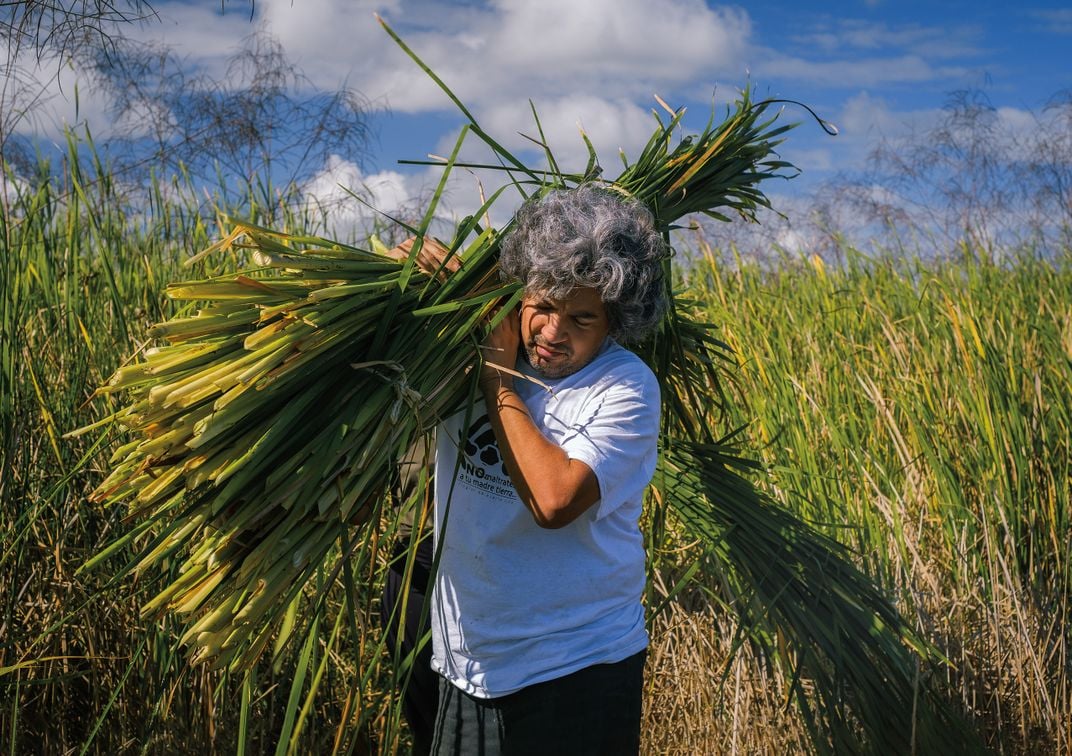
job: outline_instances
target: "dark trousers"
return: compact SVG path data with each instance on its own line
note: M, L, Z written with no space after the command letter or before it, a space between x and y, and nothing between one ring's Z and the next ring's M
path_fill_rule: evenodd
M479 699L465 693L443 678L439 680L440 703L435 725L433 752L437 756L599 756L628 756L639 752L643 674L646 652L642 651L618 663L594 665L561 678L533 685L507 696L491 699Z
M412 732L414 756L426 756L431 750L438 699L438 676L431 667L432 650L427 616L421 621L425 609L426 591L430 589L430 577L434 556L431 536L427 535L419 542L403 616L401 610L405 584L404 575L407 545L401 542L394 552L386 580L381 607L381 619L385 632L388 651L393 654L397 651L400 659L404 659L417 648L407 682L402 690L402 712ZM402 637L400 646L399 632L400 628Z

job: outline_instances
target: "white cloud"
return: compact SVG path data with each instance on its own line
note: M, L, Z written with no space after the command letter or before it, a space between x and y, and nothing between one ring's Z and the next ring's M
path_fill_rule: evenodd
M1018 108L1006 107L998 107L996 111L997 118L1002 127L1012 133L1026 133L1038 129L1039 125L1038 116L1029 111Z
M8 172L2 172L0 175L0 196L2 196L4 205L8 207L13 206L16 202L19 195L29 189L29 183L23 179Z
M215 79L223 79L226 73L228 61L241 47L243 42L257 27L250 23L248 12L233 11L221 13L219 3L183 3L169 2L156 4L156 18L127 30L130 38L138 42L163 44L171 48L192 67Z
M561 169L568 172L583 172L588 160L588 152L581 135L582 128L593 142L602 165L612 179L620 169L618 150L623 148L628 155L634 155L650 136L656 123L648 110L626 99L611 100L588 94L574 94L555 98L541 98L534 103L546 140ZM528 103L523 100L513 100L481 110L480 117L483 128L497 136L506 149L531 151L538 148L521 134L538 140L539 134Z
M537 4L523 0L498 0L501 23L487 48L518 71L532 71L543 80L560 81L564 75L575 81L590 81L602 79L681 82L703 69L733 67L749 33L748 17L741 11L712 9L699 0L676 0L654 3L643 0L591 0L582 4L569 0L546 0Z
M583 3L561 0L534 3L517 0L499 0L478 8L468 8L458 21L449 18L447 25L428 32L427 27L404 31L405 40L469 106L498 102L504 95L519 92L535 97L597 92L607 98L649 96L655 89L667 94L686 85L697 76L739 70L739 60L750 32L748 17L741 11L712 9L699 0L668 0L656 4L640 0L593 0ZM385 97L395 110L410 112L450 107L446 99L419 69L399 54L385 54L371 71L355 71L353 81L368 97ZM418 6L408 5L397 9L400 26Z
M756 65L755 69L762 79L779 79L808 82L825 86L844 88L874 87L900 83L917 83L962 77L968 73L968 69L960 66L935 66L919 55L908 54L888 57L852 58L845 57L835 60L812 60L791 56L775 56L766 61Z
M981 35L980 29L973 25L939 25L931 26L915 23L895 25L851 18L840 18L832 21L820 20L812 28L794 36L793 41L800 46L813 49L818 52L844 54L851 50L885 51L893 54L901 51L936 59L968 56L980 53L978 40Z
M400 64L407 59L376 22L375 15L399 11L400 2L393 0L382 2L362 0L257 0L252 21L247 6L221 8L219 4L205 3L160 2L156 4L157 20L130 29L130 37L140 42L165 44L185 59L190 67L215 80L225 81L231 59L253 33L266 31L282 46L289 60L299 68L316 89L333 90L346 83L354 84L356 79L364 80L370 72Z
M401 0L381 2L365 0L303 0L299 4L288 0L258 0L258 19L265 29L278 39L290 57L316 85L324 89L334 89L344 84L354 86L372 99L382 98L390 93L365 88L370 78L376 72L407 65L416 70L375 19L376 14L387 16L403 12Z
M423 173L406 175L390 170L366 174L356 164L332 154L321 169L301 187L302 202L306 211L321 220L325 231L334 238L363 240L374 227L391 229L393 219L413 225L420 223L429 207L430 199L442 177L442 168L432 167ZM471 172L456 168L449 177L431 226L432 234L449 239L461 218L479 210L481 190ZM513 208L508 198L501 207L496 203L496 225L507 221ZM497 174L481 176L488 191L501 185L503 177ZM405 237L405 231L388 231L387 237Z
M1063 9L1029 11L1029 15L1037 20L1036 31L1065 35L1072 35L1072 9L1065 8Z
M856 172L864 169L868 158L878 145L885 141L894 142L913 133L927 130L940 116L940 111L935 109L899 110L885 98L874 96L867 91L860 91L848 98L834 120L840 131L829 148L833 165L831 167L844 172Z
M123 30L137 39L173 45L195 71L222 80L229 60L249 35L260 28L272 34L317 89L332 90L346 83L373 101L415 116L403 120L395 142L411 136L447 155L456 138L456 107L383 31L373 14L383 15L407 42L454 90L492 136L533 165L541 164L540 152L517 132L536 136L528 99L534 102L547 139L564 171L583 170L588 156L577 129L581 126L594 142L608 179L619 172L618 148L632 158L653 131L653 92L674 105L692 102L690 115L705 121L712 88L718 83L720 97L745 83L747 66L757 84L815 104L842 129L836 140L821 134L803 114L788 112L785 118L803 122L779 151L813 178L817 174L859 170L878 141L924 132L942 111L908 108L904 103L929 89L961 85L981 51L979 30L970 24L886 23L811 13L796 34L777 41L756 39L748 11L735 7L712 7L703 0L489 0L446 3L428 0L257 0L252 23L249 5L162 0L154 5L160 20ZM370 170L335 155L303 186L307 196L332 206L331 222L352 225L368 222L373 213L339 189L340 183L364 194L371 204L389 213L422 207L439 177L437 168L414 174ZM38 85L44 98L26 127L54 140L62 135L62 124L88 123L98 138L113 132L107 93L90 91L83 72L66 67L58 79ZM506 180L502 173L456 169L450 177L439 213L444 219L471 213L479 207L481 189L490 194ZM996 111L1003 129L1015 134L1029 134L1036 115L1016 107ZM463 150L463 159L488 163L490 154L471 136ZM433 112L431 133L419 133L415 120ZM512 194L496 205L496 215L504 215L518 199ZM1046 18L1057 25L1068 19L1059 12ZM73 95L76 80L79 84L77 115Z
M74 62L63 63L54 57L47 57L37 60L32 51L24 50L8 64L10 68L19 70L21 79L9 90L4 92L3 104L9 116L17 110L24 115L15 126L16 133L31 134L53 141L62 142L65 128L79 129L88 124L96 137L107 137L113 133L109 109L110 100L93 87L91 77Z
M455 90L488 131L512 150L532 148L517 132L535 132L526 97L534 100L548 140L564 169L583 169L588 156L577 129L581 125L594 142L609 177L617 173L619 147L632 156L652 132L653 92L676 104L689 96L705 100L719 77L740 83L747 55L757 55L760 81L782 78L860 87L890 81L924 81L944 73L919 56L904 55L895 59L826 61L780 55L750 46L752 30L748 13L736 8L711 8L702 0L589 0L583 4L567 0L491 0L484 4L448 4L417 0L259 0L252 25L246 11L203 4L159 3L159 23L143 25L134 35L141 40L166 42L209 77L223 78L228 60L251 32L260 27L274 35L317 88L332 89L346 82L376 102L404 112L455 111L446 96L393 42L374 19L375 12L387 18L416 52ZM904 45L926 34L920 30L894 30L845 22L839 28L853 30L852 45L859 47L900 40ZM109 128L107 98L99 93L84 99L83 111L98 131ZM822 171L835 159L822 149L793 157Z
M375 217L378 211L391 214L404 207L412 198L404 176L394 171L385 171L365 176L358 165L337 155L331 155L323 168L308 180L302 187L302 194L307 207L324 209L330 216L333 223L338 222L346 227Z
M853 135L861 135L876 132L880 135L898 131L902 123L892 111L886 99L873 97L869 92L864 91L850 97L845 103L838 122L838 126L842 134Z
M793 149L791 163L803 173L829 171L841 167L836 160L833 148L815 148L811 149Z
M776 238L776 245L781 249L791 254L799 255L808 252L812 247L812 241L803 233L799 230L791 228L787 228L779 231Z

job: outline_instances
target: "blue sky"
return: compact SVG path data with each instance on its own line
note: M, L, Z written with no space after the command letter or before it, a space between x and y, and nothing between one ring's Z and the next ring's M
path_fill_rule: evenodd
M216 75L243 37L259 26L275 35L317 88L331 89L344 82L362 91L378 108L372 124L377 137L370 156L335 154L307 183L308 192L337 197L340 185L365 185L385 211L416 196L435 177L423 169L398 166L397 160L447 152L462 121L455 109L379 28L373 14L380 13L459 94L487 130L513 149L524 150L526 142L517 132L533 132L528 100L534 101L549 140L564 167L583 167L584 149L577 130L581 124L597 146L604 165L615 165L618 147L633 155L651 132L654 94L689 110L687 123L699 124L750 83L760 95L803 100L840 129L839 137L829 137L794 108L785 115L802 123L782 148L782 156L802 168L802 177L775 190L789 204L838 173L860 170L876 144L933 124L951 91L972 88L983 90L1008 124L1025 129L1051 96L1072 86L1072 6L1053 2L925 2L874 0L835 4L818 2L725 4L695 0L495 0L491 2L430 2L426 0L256 0L252 22L248 4L233 2L222 12L218 0L157 0L159 18L133 31L138 38L166 42L185 54L190 65ZM75 122L70 94L78 71L67 71L55 85L58 92L34 126L46 139L62 122ZM78 117L106 137L108 93L82 93ZM451 193L460 213L476 204L474 178L458 175Z

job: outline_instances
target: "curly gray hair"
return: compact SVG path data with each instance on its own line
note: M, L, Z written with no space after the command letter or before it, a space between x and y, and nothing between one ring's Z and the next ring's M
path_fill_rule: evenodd
M592 287L599 291L608 315L611 337L620 342L637 342L658 325L667 306L663 269L669 250L655 227L653 215L639 202L593 184L585 184L573 189L553 190L541 197L527 201L517 212L515 228L502 240L500 268L503 279L521 282L525 290L562 300L575 288Z

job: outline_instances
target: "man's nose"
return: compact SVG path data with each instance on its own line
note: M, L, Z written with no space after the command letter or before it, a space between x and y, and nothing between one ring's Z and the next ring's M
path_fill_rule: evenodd
M562 319L557 313L551 313L548 317L547 321L542 330L542 334L545 340L551 343L556 343L562 341L567 337Z

